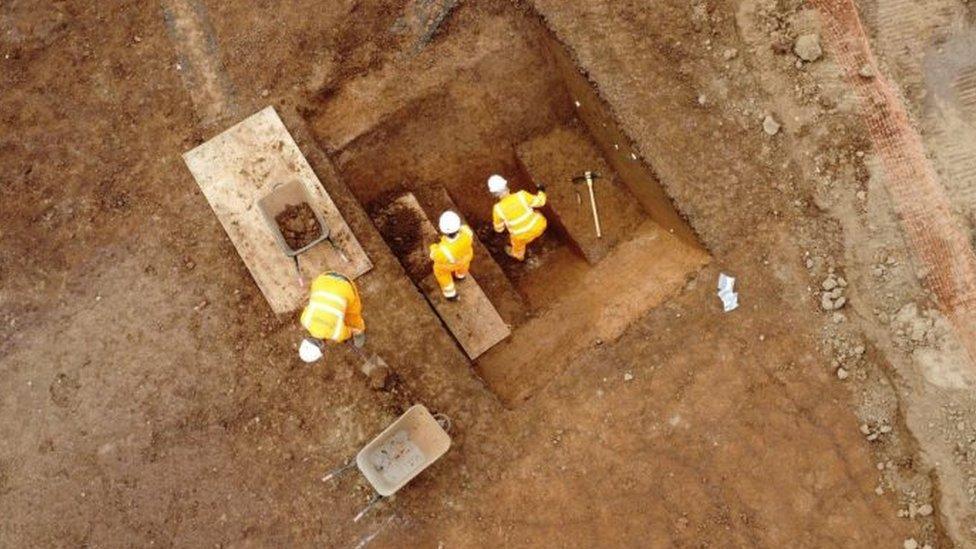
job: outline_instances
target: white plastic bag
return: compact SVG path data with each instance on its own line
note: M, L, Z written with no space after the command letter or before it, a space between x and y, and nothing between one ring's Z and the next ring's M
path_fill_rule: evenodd
M718 283L718 290L717 294L723 304L724 312L729 312L738 308L738 295L734 290L735 278L720 272Z

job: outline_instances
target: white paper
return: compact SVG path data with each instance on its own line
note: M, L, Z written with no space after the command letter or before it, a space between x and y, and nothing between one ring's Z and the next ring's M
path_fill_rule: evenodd
M723 303L724 312L730 312L738 307L738 294L735 292L722 292L718 294Z
M733 291L733 287L736 279L727 275L721 272L718 279L718 285L717 289L720 294L727 291Z
M738 293L734 291L735 278L729 276L721 272L718 281L718 290L717 294L723 304L724 312L729 312L738 308Z

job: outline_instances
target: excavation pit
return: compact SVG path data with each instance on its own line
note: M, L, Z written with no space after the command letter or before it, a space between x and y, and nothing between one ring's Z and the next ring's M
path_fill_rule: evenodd
M651 167L643 163L596 90L578 70L570 54L536 18L510 7L489 15L474 13L463 5L454 11L437 37L416 55L402 57L341 83L320 95L308 114L315 137L332 158L345 183L374 218L395 196L411 191L430 220L450 204L471 224L493 265L473 265L472 272L480 280L479 272L494 271L505 280L483 279L484 292L512 329L512 335L474 361L477 372L503 401L512 406L524 401L564 369L572 357L598 340L612 341L632 322L679 290L709 258L658 182ZM486 190L486 179L494 172L505 176L512 188L537 192L537 182L552 190L552 203L542 210L550 222L550 230L530 247L529 260L520 263L505 255L507 236L493 232L491 214L494 199ZM420 276L414 243L404 244L406 228L382 231L389 246L416 282ZM571 184L571 178L588 169L602 172L594 194L606 234L596 239L587 187Z

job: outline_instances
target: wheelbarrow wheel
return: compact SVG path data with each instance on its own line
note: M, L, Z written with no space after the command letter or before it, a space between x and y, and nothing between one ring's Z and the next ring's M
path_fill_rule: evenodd
M452 425L452 421L450 417L443 413L437 413L432 415L437 422L445 432L450 433Z

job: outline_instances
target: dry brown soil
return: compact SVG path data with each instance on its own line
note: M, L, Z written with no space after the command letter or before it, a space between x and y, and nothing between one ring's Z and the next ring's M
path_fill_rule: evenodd
M899 410L902 378L890 366L884 331L871 326L871 310L845 310L843 322L821 312L816 288L827 272L849 273L852 299L870 303L871 261L846 251L857 212L823 206L816 175L824 167L847 175L836 184L851 201L865 172L864 133L851 110L836 109L807 130L787 122L776 139L763 133L760 121L808 77L793 73L793 55L772 52L769 29L748 26L743 11L760 5L779 26L798 15L800 2L648 0L468 0L451 11L435 33L412 25L417 2L367 0L260 2L197 0L131 3L118 0L37 3L17 0L0 4L0 379L0 546L296 546L377 547L622 546L900 547L905 539L949 546L937 497L939 478L921 456ZM486 173L505 172L517 187L530 185L517 165L513 146L575 120L571 101L546 58L538 32L544 27L564 42L616 114L637 155L653 169L712 257L711 264L675 284L675 294L604 340L579 336L579 347L523 403L508 407L483 383L406 274L365 211L386 193L427 181L445 188L526 300L530 322L589 272L555 230L537 249L538 268L507 262L484 228L490 203L482 188ZM358 370L360 356L344 348L330 348L325 361L308 367L297 359L298 319L273 316L180 158L180 154L270 102L276 107L376 267L360 280L371 348L397 373L391 391L373 391ZM356 473L323 484L324 472L344 462L407 407L417 401L452 418L453 447L444 458L359 523L350 521L370 495ZM339 148L329 114L348 83L404 66L424 91ZM864 342L850 383L837 379L838 344L856 336ZM719 271L736 275L742 307L725 315L714 293ZM484 60L456 73L435 71L439 58L478 59ZM875 238L899 241L896 223L877 221ZM832 101L843 108L845 89L836 87ZM923 502L936 505L933 514L914 512ZM643 265L621 263L618 268L639 273ZM598 295L600 283L574 289ZM828 161L806 152L830 149ZM855 332L824 332L836 323Z
M321 229L315 214L306 201L299 204L286 206L282 212L275 216L275 220L288 246L293 250L299 250L310 243L322 234Z

